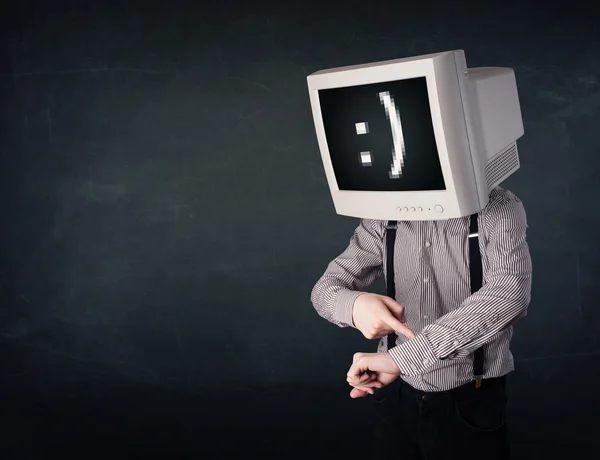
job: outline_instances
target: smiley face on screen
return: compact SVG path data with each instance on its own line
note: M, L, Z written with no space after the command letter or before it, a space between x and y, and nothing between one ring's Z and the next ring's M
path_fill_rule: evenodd
M425 77L405 80L349 87L320 90L319 96L326 137L339 190L382 191L446 190L434 135Z

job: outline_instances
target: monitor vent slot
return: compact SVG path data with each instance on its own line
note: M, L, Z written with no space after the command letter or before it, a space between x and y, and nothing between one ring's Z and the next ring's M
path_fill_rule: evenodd
M485 169L485 174L487 183L490 190L496 186L511 173L520 167L516 142L506 148L489 161Z

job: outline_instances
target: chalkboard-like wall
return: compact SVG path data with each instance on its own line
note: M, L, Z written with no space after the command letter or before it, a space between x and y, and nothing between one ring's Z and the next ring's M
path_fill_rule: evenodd
M331 259L344 249L357 221L335 215L320 159L307 96L306 75L322 68L463 48L470 66L508 66L516 70L526 133L519 143L522 169L504 184L524 201L530 222L529 239L534 266L533 298L529 317L517 327L513 348L519 370L550 381L566 371L598 378L600 343L599 277L600 97L598 31L584 13L517 5L439 6L437 2L412 2L408 11L402 2L312 2L298 2L187 2L168 2L162 5L116 2L84 6L68 2L20 2L3 33L0 89L2 98L1 157L2 222L0 244L0 337L4 344L29 350L26 372L59 381L65 376L45 365L50 356L69 363L116 372L133 379L190 390L233 383L324 382L343 380L353 352L372 350L374 345L352 330L339 329L318 317L309 301L310 290Z

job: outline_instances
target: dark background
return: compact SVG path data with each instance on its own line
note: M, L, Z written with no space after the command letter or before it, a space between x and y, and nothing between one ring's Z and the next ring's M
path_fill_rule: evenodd
M364 458L366 400L350 401L345 377L353 352L375 350L357 331L338 328L319 318L309 302L310 290L331 258L344 249L357 221L335 215L314 134L306 85L307 74L325 68L461 48L465 49L469 66L498 65L516 70L526 134L519 143L522 169L504 184L524 201L530 222L529 239L534 266L533 298L528 318L516 327L513 349L517 368L510 381L510 413L515 459L553 457L566 453L590 457L598 431L600 343L598 209L600 190L600 65L599 32L593 11L579 5L518 2L388 2L375 1L172 2L18 2L4 4L0 63L2 216L0 250L1 459L88 458L307 458Z

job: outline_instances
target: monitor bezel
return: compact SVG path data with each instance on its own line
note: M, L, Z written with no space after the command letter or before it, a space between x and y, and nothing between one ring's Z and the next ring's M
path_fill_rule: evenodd
M336 212L342 215L383 220L433 220L460 217L479 210L480 203L476 187L475 175L465 117L465 106L470 101L465 101L459 82L458 73L467 71L460 65L464 60L454 58L456 52L445 52L428 55L339 68L316 72L307 77L311 105L318 143ZM320 109L319 90L385 82L386 81L425 77L427 85L433 127L446 189L439 191L402 191L398 192L360 191L339 190L330 156Z

